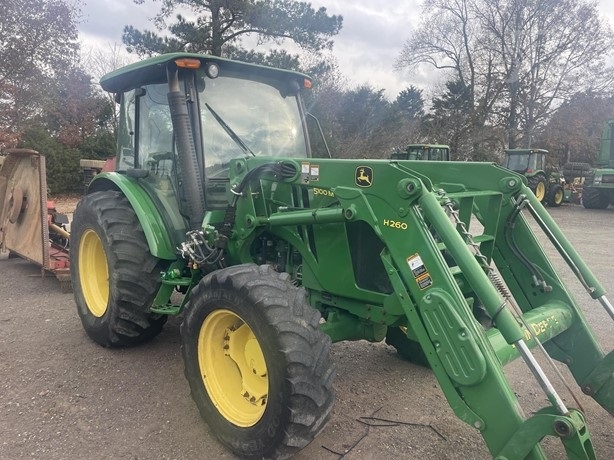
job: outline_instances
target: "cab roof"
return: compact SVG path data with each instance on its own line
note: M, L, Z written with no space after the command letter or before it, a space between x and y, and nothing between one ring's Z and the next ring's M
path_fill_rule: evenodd
M449 149L449 145L435 144L410 144L406 147L409 149L410 148L432 149L438 148L441 149Z
M505 154L512 155L517 155L534 153L538 153L549 154L548 150L542 149L536 149L519 148L515 149L510 149L504 150Z
M282 79L289 77L294 77L300 82L307 80L311 82L310 77L302 73L238 61L228 59L206 54L188 53L169 53L150 58L122 67L103 76L100 81L101 87L106 91L114 93L120 93L146 84L161 83L166 81L166 70L168 65L179 59L197 59L201 61L201 68L207 63L216 63L221 69L230 70L234 72L248 74L255 76Z

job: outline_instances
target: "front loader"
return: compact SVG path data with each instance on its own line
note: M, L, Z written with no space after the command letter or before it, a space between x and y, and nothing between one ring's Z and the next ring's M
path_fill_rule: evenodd
M334 369L329 354L331 342L350 340L388 341L404 358L429 365L455 414L480 432L492 456L499 459L546 458L539 441L548 436L560 438L570 458L596 458L584 414L565 403L532 353L538 348L567 366L580 388L610 412L614 409L614 353L603 353L577 304L557 274L529 222L534 219L589 293L614 319L614 311L601 286L519 174L490 163L312 158L301 94L312 86L306 75L202 55L178 53L155 57L117 70L101 79L103 89L116 93L121 109L116 172L96 174L75 212L71 237L72 282L78 311L87 334L102 346L119 347L140 343L160 333L168 316L182 314L181 336L185 373L199 411L219 440L237 455L248 458L287 458L308 444L324 428L332 410ZM535 413L525 415L502 369L518 356L525 361L550 403Z

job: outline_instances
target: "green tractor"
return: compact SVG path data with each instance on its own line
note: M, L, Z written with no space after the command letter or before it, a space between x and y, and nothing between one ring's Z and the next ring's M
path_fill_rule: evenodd
M612 128L614 124L614 119L608 121L601 137L599 156L594 169L586 177L583 188L582 197L582 203L585 208L590 209L606 209L610 204L614 204L614 142L612 142Z
M399 149L394 151L390 156L391 159L400 160L418 160L441 161L450 161L450 157L449 146L445 145L423 144L411 144L404 150Z
M154 57L114 71L101 79L102 88L115 94L121 107L116 170L95 175L73 215L70 254L75 301L84 329L94 341L107 348L139 344L159 334L169 316L182 314L181 337L185 373L200 413L220 442L238 456L253 458L287 458L308 444L327 424L333 405L333 364L329 355L332 342L348 340L388 341L404 359L429 365L454 413L480 433L494 458L546 458L540 442L546 436L559 438L571 458L595 458L584 414L564 403L530 349L543 346L549 356L567 365L577 384L607 410L614 411L613 353L604 354L577 304L557 274L530 224L535 219L594 299L614 318L614 310L601 286L546 211L517 173L490 163L314 158L311 153L301 93L310 89L312 81L303 74L237 62L208 55L177 53ZM549 402L538 411L524 413L502 367L520 356L526 362Z
M540 202L556 207L560 206L566 200L564 185L564 181L558 171L554 170L549 170L546 165L547 150L539 149L509 149L504 151L504 166L509 169L524 175L527 179L529 187L533 192Z

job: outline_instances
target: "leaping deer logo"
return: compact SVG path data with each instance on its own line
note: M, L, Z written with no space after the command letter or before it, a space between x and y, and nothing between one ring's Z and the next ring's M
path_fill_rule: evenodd
M373 172L372 168L365 166L361 166L356 169L355 180L356 185L360 187L369 187L372 185L373 177Z

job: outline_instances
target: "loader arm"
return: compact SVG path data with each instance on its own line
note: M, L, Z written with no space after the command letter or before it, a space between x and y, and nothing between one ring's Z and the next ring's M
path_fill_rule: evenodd
M603 289L519 175L492 164L320 159L310 160L251 158L232 161L229 188L229 208L222 223L206 216L206 232L212 237L225 225L227 263L271 263L279 270L288 272L307 289L312 305L320 310L325 320L321 328L336 341L350 339L383 340L388 329L402 327L408 338L418 342L456 415L479 430L494 458L545 458L539 442L545 436L559 436L570 458L595 458L583 413L566 406L529 349L542 343L550 357L566 364L580 387L608 411L614 411L613 357L604 354L575 302L553 267L527 220L534 217L590 294L613 314ZM530 417L525 416L503 371L503 366L520 355L524 359L551 404Z

